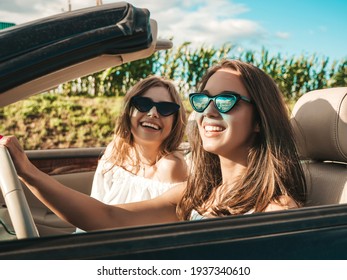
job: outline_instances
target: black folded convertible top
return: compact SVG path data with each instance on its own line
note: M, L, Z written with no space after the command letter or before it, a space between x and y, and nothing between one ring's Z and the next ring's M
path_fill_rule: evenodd
M106 54L130 53L148 48L152 42L152 37L149 13L148 9L137 8L125 2L120 2L64 13L5 29L0 31L0 93L39 77L89 59Z

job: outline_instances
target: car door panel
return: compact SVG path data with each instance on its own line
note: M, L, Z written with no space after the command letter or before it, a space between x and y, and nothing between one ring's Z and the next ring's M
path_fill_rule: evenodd
M133 227L113 230L92 232L84 234L66 235L56 238L48 237L22 240L15 242L3 244L0 241L0 258L13 259L121 259L129 260L134 259L160 259L164 260L177 259L198 260L202 259L215 260L241 260L276 259L280 260L297 259L346 259L347 209L346 204L321 207L310 207L292 210L258 213L250 215L242 215L188 222L183 222L140 227Z

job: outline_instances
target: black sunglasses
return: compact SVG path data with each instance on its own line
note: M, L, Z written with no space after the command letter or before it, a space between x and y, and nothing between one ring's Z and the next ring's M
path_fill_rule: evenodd
M180 105L177 104L172 102L155 102L150 99L151 98L140 96L135 96L131 98L131 103L138 111L143 112L149 112L152 108L154 105L161 116L169 116L175 113L179 110L180 106Z
M225 91L215 96L211 97L205 93L191 93L189 96L190 103L194 110L200 113L202 113L208 106L211 101L213 101L215 106L220 113L226 113L230 111L240 100L242 100L249 103L252 103L252 101L246 97L242 96L241 95L231 91Z

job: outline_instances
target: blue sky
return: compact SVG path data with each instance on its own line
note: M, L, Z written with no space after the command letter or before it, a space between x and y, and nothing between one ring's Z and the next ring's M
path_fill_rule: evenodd
M217 47L225 43L229 43L241 50L247 49L260 51L263 46L273 54L280 52L283 56L317 55L339 60L347 58L347 33L345 29L347 25L347 0L333 0L327 1L313 0L210 0L134 0L129 2L136 6L148 8L151 12L151 16L159 22L159 37L169 38L173 37L174 46L178 46L185 41L191 41L193 46L210 46ZM68 0L0 0L0 21L14 22L18 24L68 10ZM95 5L96 0L70 0L73 10ZM104 5L115 1L110 0L103 0Z
M316 0L309 0L295 1L283 0L279 1L271 0L258 1L252 0L244 0L241 2L249 7L250 11L243 16L258 22L271 35L278 35L272 38L270 43L274 49L296 54L303 53L316 53L338 59L343 58L347 58L347 49L345 48L347 41L347 33L345 29L347 26L347 1L343 0L332 0L328 1Z

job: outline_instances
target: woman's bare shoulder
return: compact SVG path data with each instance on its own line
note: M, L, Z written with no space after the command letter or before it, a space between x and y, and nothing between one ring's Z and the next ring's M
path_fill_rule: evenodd
M166 181L170 182L175 183L186 181L188 176L187 165L186 161L185 161L183 153L179 151L172 153L164 157L159 161L157 166L158 170L157 171L162 181Z

